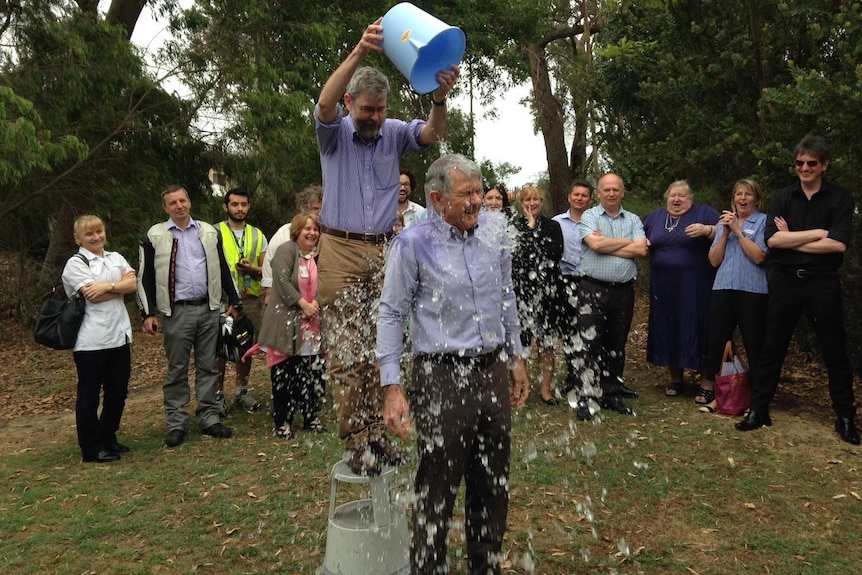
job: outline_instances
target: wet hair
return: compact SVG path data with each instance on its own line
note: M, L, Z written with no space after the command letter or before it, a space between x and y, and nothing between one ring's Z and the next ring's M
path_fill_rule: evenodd
M591 197L594 192L594 187L588 182L584 180L574 180L569 188L569 194L577 187L583 187L588 189Z
M98 216L90 214L80 216L76 219L73 225L73 229L74 235L78 236L90 231L101 229L106 229L103 220Z
M678 180L671 183L667 188L663 196L666 201L669 197L670 191L675 188L683 188L688 196L693 199L694 196L691 188L689 184L686 180Z
M801 155L806 153L817 157L823 163L829 162L831 158L831 151L828 142L821 136L805 135L794 148L794 158L797 158Z
M242 187L237 187L232 189L225 193L223 200L224 204L227 205L230 203L230 195L236 195L245 197L248 202L250 199L250 194Z
M731 195L731 211L735 211L735 207L734 196L738 188L747 188L754 194L756 202L756 207L759 209L762 204L762 190L760 185L752 179L745 178L739 180L734 184Z
M314 214L310 212L303 212L298 214L291 220L290 229L290 237L293 242L297 241L299 235L305 226L307 220L310 218L319 231L319 224L318 217Z
M388 78L380 71L372 67L366 66L359 67L351 78L346 88L346 93L355 101L363 92L372 100L388 99L390 88Z
M417 182L415 177L412 172L408 170L402 169L399 175L404 175L408 177L410 184L411 192L416 190Z
M477 164L471 160L460 154L448 154L438 159L430 166L426 175L425 187L426 197L434 190L439 191L445 195L448 196L452 188L452 171L461 171L468 179L479 178L481 181L481 170Z
M322 201L323 193L323 189L321 185L316 184L307 186L296 195L296 205L300 213L310 211L311 204L318 201Z
M190 199L188 192L183 185L175 184L171 184L165 188L161 193L162 204L165 205L165 197L168 195L181 190L185 193L187 198Z

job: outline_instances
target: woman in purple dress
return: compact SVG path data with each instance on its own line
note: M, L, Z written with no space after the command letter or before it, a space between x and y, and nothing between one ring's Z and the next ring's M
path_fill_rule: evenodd
M707 257L719 218L718 211L704 205L694 205L690 185L684 179L670 184L665 193L667 206L653 211L642 221L649 244L650 270L650 303L647 360L654 365L668 367L670 380L665 392L669 396L680 396L684 387L684 369L704 370L706 363L709 305L715 272ZM709 403L704 397L701 403Z

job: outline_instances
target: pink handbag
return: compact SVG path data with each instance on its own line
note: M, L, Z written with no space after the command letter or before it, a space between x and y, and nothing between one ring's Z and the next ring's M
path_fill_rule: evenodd
M717 406L716 411L719 413L734 416L740 415L749 408L751 397L751 385L748 375L748 368L743 359L736 354L732 341L728 341L725 348L720 371L715 380L715 389Z

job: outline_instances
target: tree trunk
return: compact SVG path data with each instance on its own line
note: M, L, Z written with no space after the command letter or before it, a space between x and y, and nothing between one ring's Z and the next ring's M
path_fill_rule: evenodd
M72 237L74 220L74 209L67 201L62 201L55 220L50 223L50 240L39 280L40 286L50 286L56 282L68 257L74 253L76 247Z
M570 175L564 135L564 119L563 112L552 92L547 59L544 48L534 42L528 42L525 48L529 63L537 118L544 140L548 165L549 187L549 199L555 213L559 213L568 208L567 198Z
M112 0L111 4L106 16L107 21L116 24L122 25L126 30L127 39L131 39L134 29L147 0Z

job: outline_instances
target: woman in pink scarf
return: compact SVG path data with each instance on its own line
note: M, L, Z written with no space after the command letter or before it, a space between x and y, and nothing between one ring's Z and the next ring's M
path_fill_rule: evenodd
M269 302L265 310L258 342L260 349L266 352L268 365L271 371L274 429L275 436L284 439L293 439L292 421L297 409L304 418L303 429L318 433L326 430L317 415L324 390L322 377L324 366L321 344L321 313L317 299L318 287L316 257L320 231L317 216L308 212L294 216L290 226L291 242L286 242L279 246L272 260L273 281Z

